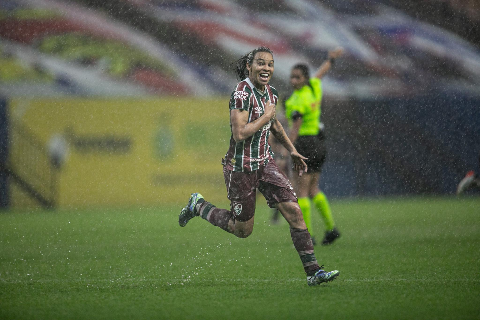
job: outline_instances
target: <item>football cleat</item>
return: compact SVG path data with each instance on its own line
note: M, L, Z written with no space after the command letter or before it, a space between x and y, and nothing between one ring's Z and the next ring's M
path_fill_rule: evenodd
M322 245L328 245L332 243L338 238L340 237L340 234L336 228L334 228L330 231L325 232L325 236L322 242Z
M320 269L312 276L307 276L307 282L309 286L315 286L320 284L321 283L333 281L339 274L340 273L338 270L334 270L329 272L327 272L322 269ZM319 267L323 268L323 266Z
M470 187L473 183L475 179L475 175L473 171L469 171L466 175L460 182L457 187L457 191L456 194L459 195L463 193L465 191L470 188Z
M189 201L187 205L182 209L180 214L179 217L179 225L182 227L186 226L187 223L193 218L199 215L196 211L195 207L197 203L200 199L203 199L203 196L199 193L192 193L189 199Z

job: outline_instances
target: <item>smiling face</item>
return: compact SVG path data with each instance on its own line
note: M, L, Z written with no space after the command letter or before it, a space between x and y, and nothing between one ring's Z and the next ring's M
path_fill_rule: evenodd
M249 77L253 84L256 88L262 91L265 89L265 85L269 82L272 76L274 69L274 62L272 54L268 52L257 52L255 55L251 64L247 64L247 68L249 72Z

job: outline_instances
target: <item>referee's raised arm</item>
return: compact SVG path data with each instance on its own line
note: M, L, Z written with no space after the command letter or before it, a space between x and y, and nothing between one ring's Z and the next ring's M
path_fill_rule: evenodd
M322 79L325 75L331 68L335 62L335 59L343 55L344 49L340 47L337 48L328 52L328 55L327 60L325 60L316 72L315 71L314 77L321 79Z

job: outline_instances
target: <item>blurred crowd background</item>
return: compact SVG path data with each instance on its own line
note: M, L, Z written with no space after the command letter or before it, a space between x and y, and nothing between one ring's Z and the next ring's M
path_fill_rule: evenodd
M235 82L231 64L241 55L260 44L268 46L274 51L277 64L274 82L280 91L288 94L287 84L290 67L298 61L305 61L317 66L325 58L327 50L335 46L343 46L348 53L325 83L327 93L332 96L409 95L432 89L473 91L479 80L478 56L479 14L474 1L356 1L336 0L232 1L196 0L187 1L143 0L105 0L48 1L8 0L1 3L2 94L11 95L49 96L68 95L134 96L157 95L185 95L208 96L229 93Z
M236 80L232 65L240 56L262 44L274 51L275 71L272 83L285 99L291 92L288 83L291 66L303 61L316 69L325 59L328 51L341 45L346 52L324 80L323 120L325 124L329 154L321 182L322 189L332 197L453 194L457 184L468 170L476 169L480 147L480 0L264 0L193 0L189 1L147 0L2 0L0 4L0 125L2 131L0 159L4 173L0 182L0 202L4 208L38 201L47 205L154 204L159 201L174 202L194 191L185 189L212 185L211 192L225 199L225 190L221 189L221 169L208 164L217 163L227 149L229 136L227 102ZM42 149L48 154L48 161L38 166L41 157ZM211 154L200 148L212 148Z

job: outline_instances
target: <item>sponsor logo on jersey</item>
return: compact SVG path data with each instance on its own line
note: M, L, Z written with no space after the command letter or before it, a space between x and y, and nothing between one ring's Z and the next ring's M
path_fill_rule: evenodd
M237 100L247 100L248 96L248 93L244 91L235 91L234 94L234 99Z

